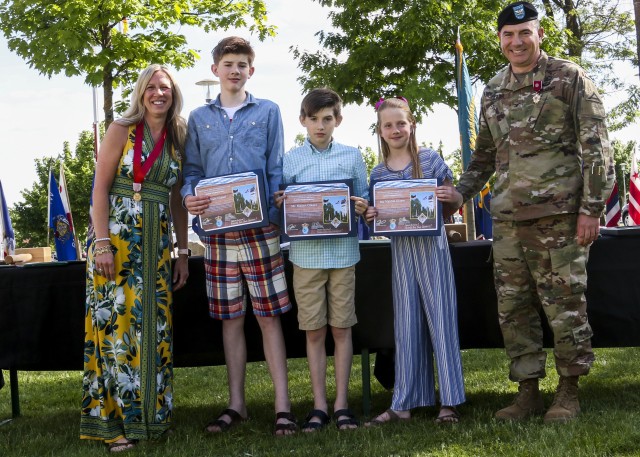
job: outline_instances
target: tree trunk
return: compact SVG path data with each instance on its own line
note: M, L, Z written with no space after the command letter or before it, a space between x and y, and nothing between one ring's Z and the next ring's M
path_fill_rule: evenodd
M108 62L103 68L103 106L105 126L105 133L114 119L113 108L113 62ZM111 35L111 27L107 25L100 28L100 46L102 50L111 50L112 46Z
M542 0L542 2L544 6L545 11L545 15L551 19L551 20L555 21L555 18L552 6L550 2L550 0Z
M113 110L113 78L110 66L106 66L104 70L103 77L103 105L105 125L105 132L114 119Z
M575 5L573 0L565 0L564 10L566 22L566 27L571 33L568 42L568 55L574 57L581 57L584 46L583 43L583 35L582 30L577 12L575 10Z

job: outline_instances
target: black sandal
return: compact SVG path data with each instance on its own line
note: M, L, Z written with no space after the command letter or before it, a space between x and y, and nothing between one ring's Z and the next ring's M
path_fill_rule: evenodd
M460 419L460 415L457 409L453 406L445 406L441 408L439 414L434 421L438 424L455 424L459 423ZM450 410L450 412L442 414L442 409L446 409Z
M355 415L350 409L346 408L345 409L341 409L334 412L333 417L336 422L336 426L338 430L346 430L355 428L359 427L360 424ZM339 420L339 417L346 417L346 419ZM347 426L352 426L352 425L356 427L351 427L341 428Z
M285 436L293 434L298 430L297 420L295 416L290 412L276 412L276 417L274 435L279 436ZM289 421L288 423L280 423L276 422L280 419L285 419ZM294 432L289 434L283 433L287 431Z
M216 420L212 421L206 425L204 431L210 433L223 433L228 431L234 426L246 421L247 419L234 410L229 408L222 411L218 416ZM225 415L230 418L230 422L223 421L221 417ZM215 426L219 428L218 432L209 430L209 427L213 427Z
M314 409L306 416L305 421L302 426L302 431L313 432L318 431L324 428L328 424L330 423L330 417L323 411L318 409ZM320 421L318 422L313 421L310 420L317 417Z

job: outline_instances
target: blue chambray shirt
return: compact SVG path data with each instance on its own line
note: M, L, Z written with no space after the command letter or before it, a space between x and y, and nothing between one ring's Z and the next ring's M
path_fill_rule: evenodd
M326 151L319 151L311 144L307 138L302 146L293 149L285 154L283 164L283 183L289 184L307 182L353 179L354 195L367 199L369 195L366 168L362 155L358 149L332 141ZM299 267L317 269L342 268L352 266L360 260L358 240L356 236L342 238L292 241L289 250L289 259Z
M189 116L183 168L184 184L181 190L182 199L193 194L196 183L202 178L242 172L257 169L263 170L265 178L265 191L269 204L269 217L271 222L279 225L279 211L274 205L273 194L279 187L282 177L282 160L284 152L284 140L282 120L278 105L268 100L256 98L247 91L247 97L241 108L236 112L232 121L222 108L219 96L208 104L192 111Z

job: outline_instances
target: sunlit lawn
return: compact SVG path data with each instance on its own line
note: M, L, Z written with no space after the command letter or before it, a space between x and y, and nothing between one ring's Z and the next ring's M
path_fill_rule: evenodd
M583 413L579 420L567 425L543 425L541 417L519 424L500 423L492 419L493 412L511 402L516 385L507 381L507 362L502 350L470 350L463 353L468 402L460 408L463 418L458 426L435 425L436 407L416 410L410 423L338 433L334 425L319 433L282 438L272 437L273 403L271 384L264 363L249 364L247 384L248 406L251 420L226 434L213 436L203 432L203 426L225 406L226 382L224 367L184 368L175 370L175 432L160 442L144 443L126 455L173 456L441 456L640 456L640 348L597 349L597 360L591 375L582 379L580 392ZM83 456L107 451L103 444L78 440L81 372L19 372L22 416L0 428L0 456ZM290 360L290 388L294 412L301 420L312 406L307 368L305 359ZM356 356L351 384L351 405L357 412L362 408L360 358ZM391 394L373 379L373 413L389 407ZM557 379L549 356L548 376L542 383L546 403L550 405ZM8 418L11 413L9 385L0 391L0 419Z

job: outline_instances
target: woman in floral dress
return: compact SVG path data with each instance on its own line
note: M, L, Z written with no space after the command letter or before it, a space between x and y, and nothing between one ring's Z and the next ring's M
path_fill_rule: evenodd
M170 428L173 404L172 381L172 292L184 286L188 276L187 214L182 205L179 191L182 185L180 157L186 132L185 120L181 117L182 95L167 67L152 65L142 72L135 86L130 107L122 118L111 124L101 145L96 170L91 212L95 230L95 238L89 247L87 264L83 395L80 433L82 439L103 440L113 453L133 448L138 440L157 438ZM175 228L179 255L172 273L170 253L172 249L171 222Z

